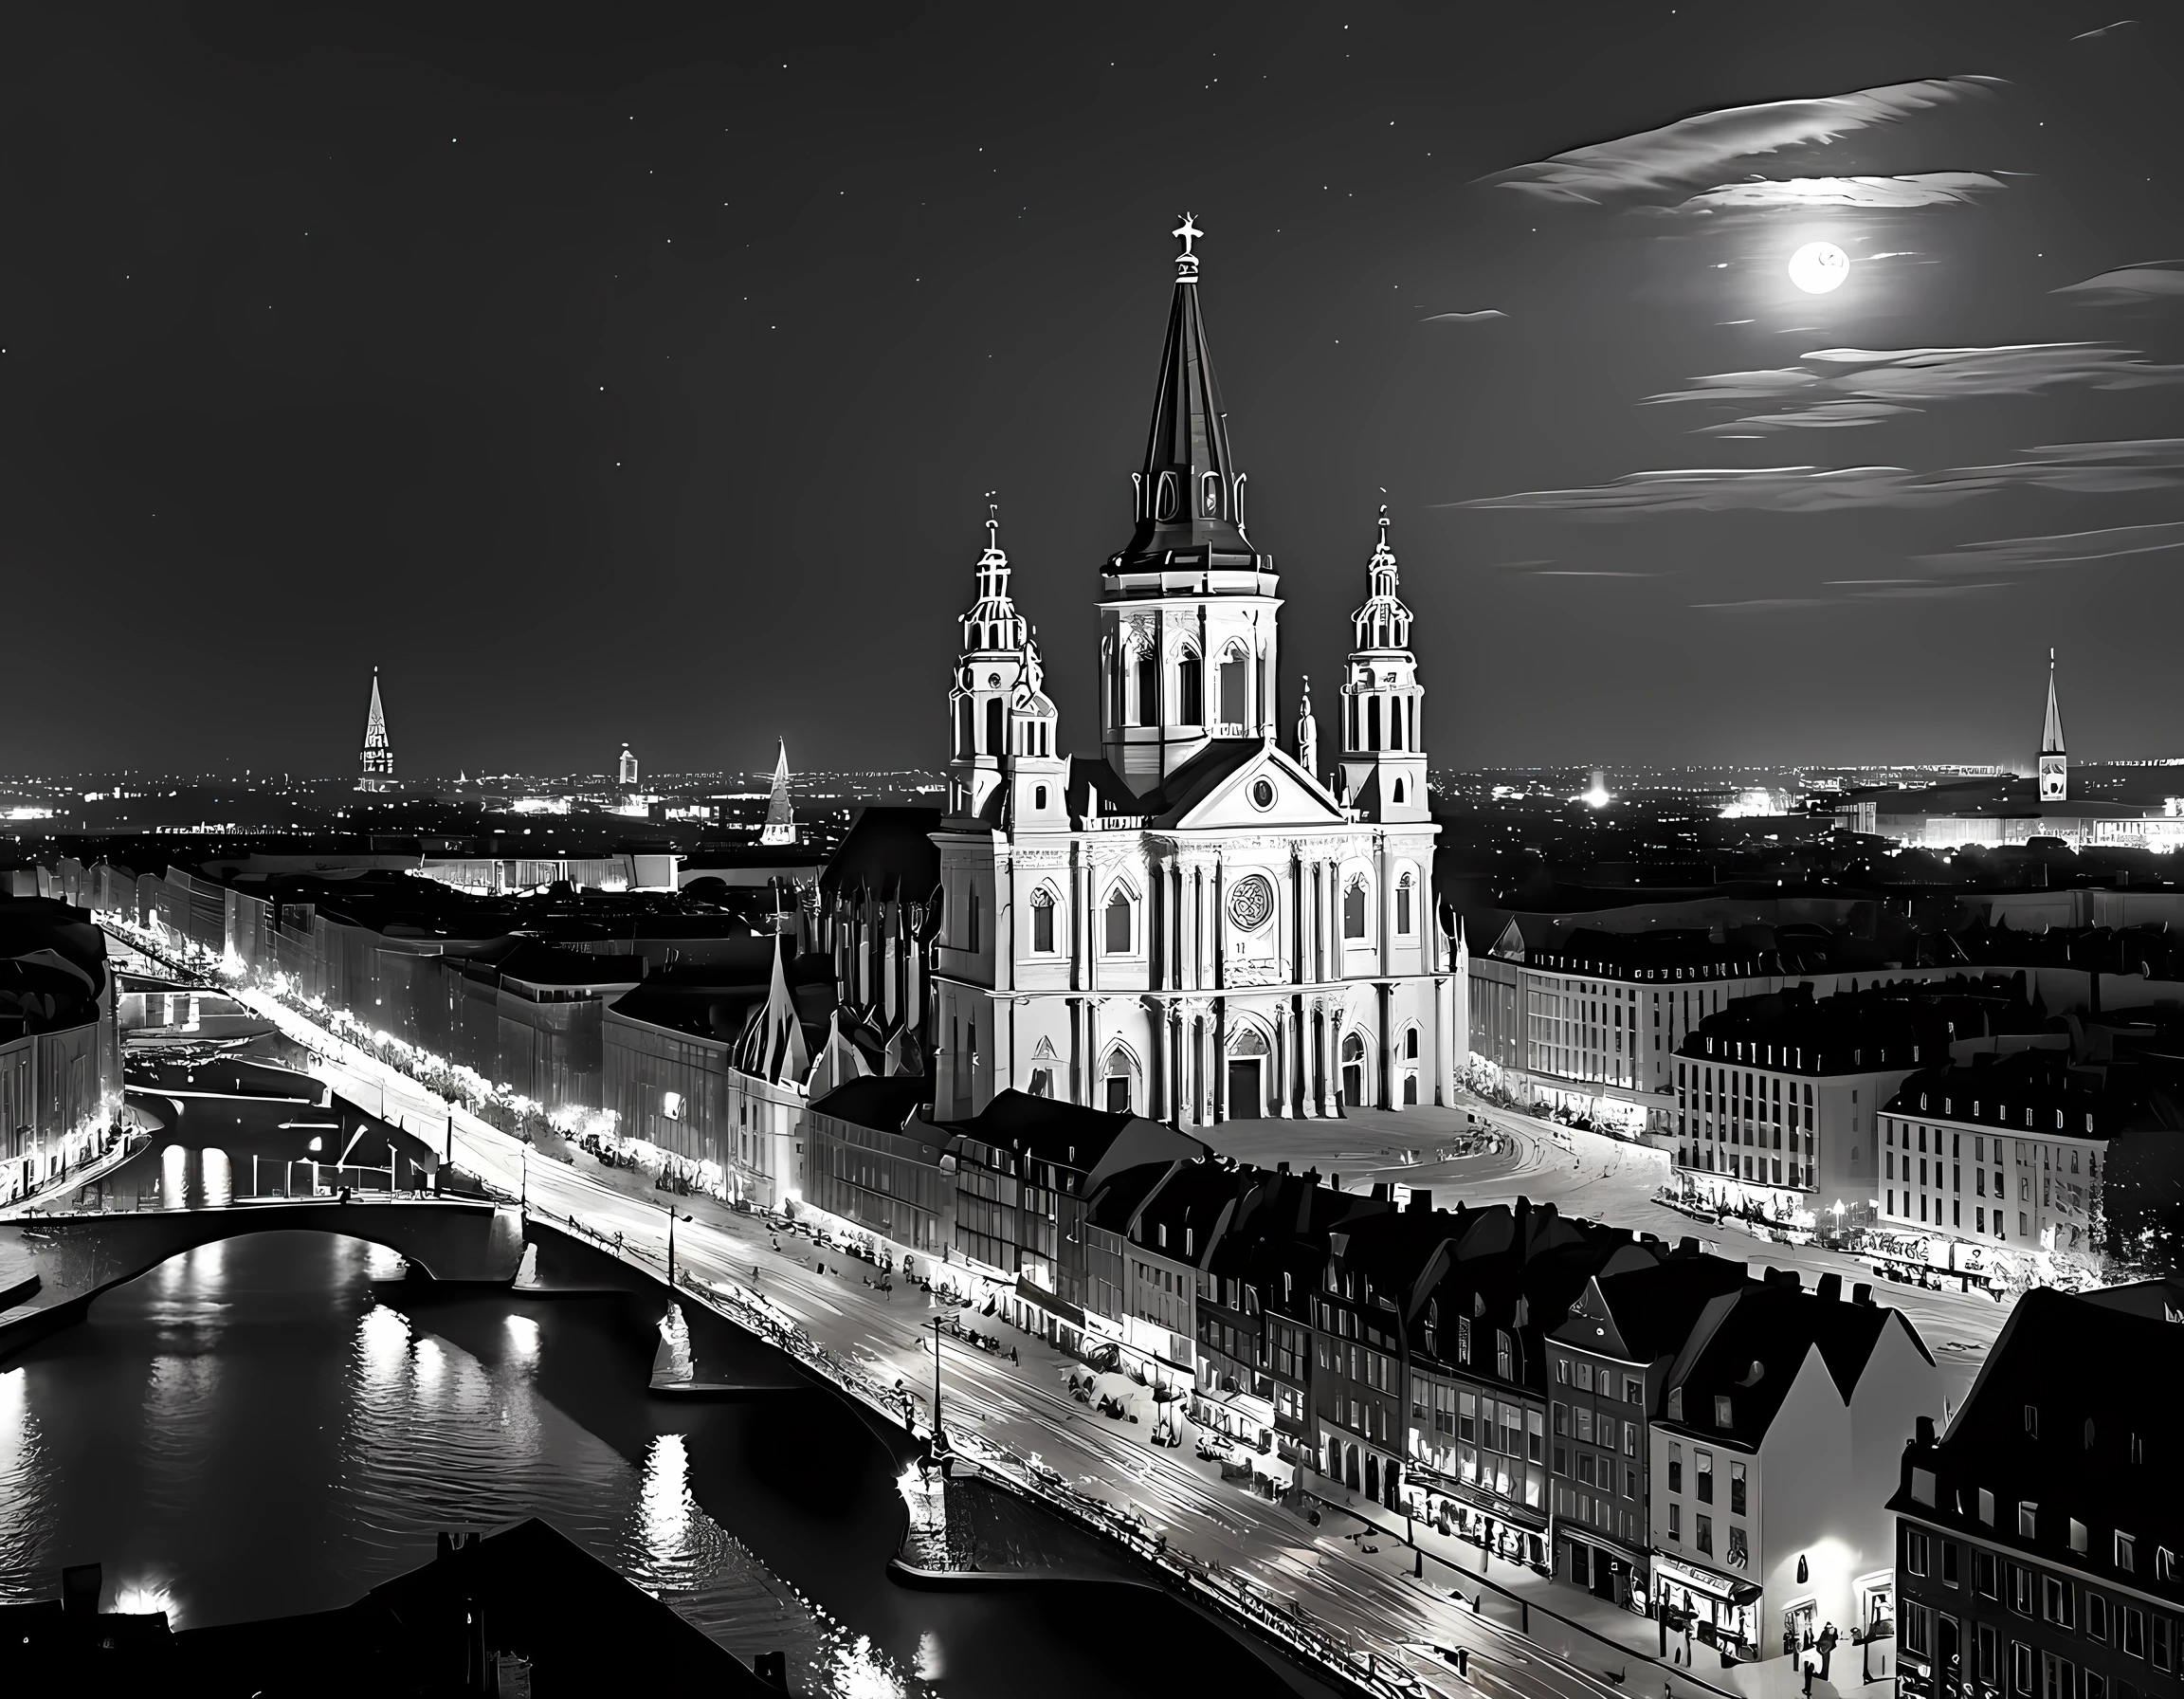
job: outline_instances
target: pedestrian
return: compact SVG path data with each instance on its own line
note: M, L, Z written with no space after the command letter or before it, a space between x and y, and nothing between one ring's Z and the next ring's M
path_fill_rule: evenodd
M1019 1363L1018 1352L1016 1347L1012 1345L1010 1349L1010 1359L1012 1365Z

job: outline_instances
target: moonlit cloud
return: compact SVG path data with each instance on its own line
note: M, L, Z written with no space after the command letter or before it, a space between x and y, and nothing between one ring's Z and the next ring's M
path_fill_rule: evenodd
M1987 540L1966 544L1950 553L1919 557L1915 563L1947 571L2043 570L2184 548L2184 521L2102 528L2081 532Z
M1884 587L1853 590L1848 595L1750 598L1735 601L1689 604L1695 610L1726 612L1756 613L1847 605L1860 601L1882 600L1942 600L2010 587L2010 580L1972 583L1920 580L1869 580L1866 581L1832 581L1846 584L1869 583Z
M1702 113L1649 131L1567 152L1489 176L1483 181L1544 200L1586 204L1693 192L1720 182L1738 162L1893 124L1922 111L1989 96L1991 79L1961 77L1894 84L1826 98L1785 100Z
M1685 468L1632 472L1604 484L1507 494L1437 505L1489 511L1556 511L1611 519L1644 513L1750 511L1806 513L1877 508L1931 508L2003 490L2036 488L2073 494L2115 494L2175 488L2184 484L2184 438L2054 445L2034 449L2019 462L1921 471L1891 466L1820 467Z
M1855 592L1851 599L1908 600L1924 600L1944 599L2009 587L2009 580L1971 583L1924 583L1901 585Z
M2184 297L2184 261L2169 260L2143 263L2105 272L2050 292L2087 306L2133 305Z
M1474 322L1504 319L1507 315L1497 309L1483 309L1471 311L1454 311L1429 315L1419 321L1423 323L1448 322Z
M1675 211L1702 213L1722 210L1837 209L1866 210L1895 210L1956 204L1970 204L1976 192L2003 189L1998 179L1975 172L1942 172L1896 176L1807 177L1753 180L1718 187L1684 200Z
M1941 402L2066 390L2118 391L2184 384L2184 365L2153 365L2133 350L2097 343L2066 342L1987 347L1889 350L1823 349L1805 354L1799 366L1703 375L1691 380L1688 387L1646 397L1646 404L1791 402L1787 411L1743 415L1701 429L1701 434L1757 433L1785 429L1834 429L1868 425Z
M1695 610L1735 612L1756 612L1814 608L1829 605L1829 598L1774 597L1724 602L1689 604Z

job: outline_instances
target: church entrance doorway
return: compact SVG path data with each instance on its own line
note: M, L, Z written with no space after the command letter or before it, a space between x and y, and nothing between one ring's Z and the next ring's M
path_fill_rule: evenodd
M1364 1106L1366 1099L1364 1047L1359 1034L1353 1032L1344 1037L1341 1049L1342 1066L1341 1072L1343 1099L1347 1105L1353 1107Z
M1228 1063L1228 1117L1232 1120L1250 1120L1263 1118L1265 1113L1262 1078L1264 1059L1257 1057L1231 1057Z

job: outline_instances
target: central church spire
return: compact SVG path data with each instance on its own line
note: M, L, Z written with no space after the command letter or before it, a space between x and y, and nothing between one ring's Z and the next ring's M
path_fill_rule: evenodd
M1141 470L1132 475L1135 530L1128 545L1107 563L1108 573L1156 569L1165 565L1249 566L1258 560L1243 529L1244 475L1236 468L1208 347L1197 287L1200 259L1192 247L1203 234L1188 213L1174 234L1182 245Z
M1255 550L1242 524L1245 475L1235 466L1199 306L1200 228L1188 213L1173 234L1181 244L1142 467L1132 475L1135 529L1127 546L1105 562L1101 604L1102 750L1111 767L1141 796L1219 740L1272 739L1276 728L1278 582L1271 558Z

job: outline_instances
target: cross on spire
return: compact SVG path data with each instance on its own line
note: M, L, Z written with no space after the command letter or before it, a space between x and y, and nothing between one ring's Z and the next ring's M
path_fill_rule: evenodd
M1192 245L1205 234L1194 223L1194 215L1187 211L1182 217L1181 225L1170 233L1182 243L1182 251L1177 257L1177 276L1179 282L1196 282L1199 262Z

